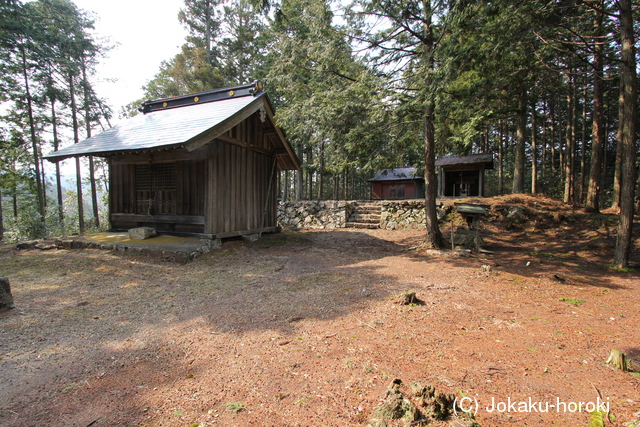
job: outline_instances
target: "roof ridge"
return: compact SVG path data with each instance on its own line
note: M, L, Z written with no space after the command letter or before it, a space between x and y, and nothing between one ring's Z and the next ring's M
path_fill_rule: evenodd
M264 87L261 81L257 80L249 84L240 85L229 87L215 89L173 97L144 101L139 109L139 111L145 114L152 112L192 105L205 103L245 96L256 96L264 91Z

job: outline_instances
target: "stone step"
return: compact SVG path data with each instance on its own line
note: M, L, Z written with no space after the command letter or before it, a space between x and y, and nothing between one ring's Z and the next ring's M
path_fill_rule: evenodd
M379 224L366 223L354 222L347 222L345 225L346 228L350 228L369 229L375 229L379 228Z
M381 209L379 207L373 208L361 208L359 207L354 210L354 213L373 214L379 214L381 213Z
M371 220L380 222L381 215L379 214L374 214L358 213L360 212L352 214L349 218L348 221L354 222L358 222L360 220L364 220L368 221Z
M380 220L370 219L353 219L349 218L348 222L355 224L380 224Z
M379 207L382 205L380 203L370 202L358 202L351 205L355 206L359 206L358 207L362 206Z

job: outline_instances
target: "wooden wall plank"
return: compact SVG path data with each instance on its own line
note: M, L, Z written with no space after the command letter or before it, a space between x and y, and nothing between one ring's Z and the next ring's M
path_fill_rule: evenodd
M223 214L221 230L223 232L230 231L230 225L231 209L229 201L231 197L231 188L233 185L233 166L231 163L231 157L230 146L227 144L221 144L221 146L224 150L224 161L223 168L224 172L221 177L221 184L223 188L223 196L221 201L223 205Z
M216 140L197 150L199 155L194 157L192 152L184 156L176 153L176 192L157 192L157 203L168 208L167 214L182 216L202 216L204 220L204 233L213 235L223 233L241 233L248 230L259 230L262 226L272 228L276 223L275 212L277 189L272 176L274 158L270 144L266 139L264 127L255 113L227 133L227 141ZM135 164L144 163L144 155L123 156L112 160L110 181L111 207L112 212L127 214L146 214L148 194L139 194L144 204L144 212L139 212L135 181ZM164 162L172 157L169 152L161 156ZM267 210L264 223L261 218L267 201Z
M255 154L251 150L247 150L247 163L246 168L247 180L247 193L245 198L246 202L246 206L247 212L246 221L245 225L248 230L253 228L253 217L255 209L254 204L253 195L255 191L254 188L253 176L254 166L254 158Z
M236 226L239 230L245 228L247 210L246 209L246 198L245 200L246 192L246 149L239 148L237 151L237 161L239 166L238 175L238 193L236 199L236 211L238 214Z

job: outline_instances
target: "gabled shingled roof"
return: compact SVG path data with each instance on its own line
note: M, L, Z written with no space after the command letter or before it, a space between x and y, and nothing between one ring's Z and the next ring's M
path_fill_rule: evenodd
M405 167L401 168L394 168L384 169L376 173L374 177L366 181L370 182L387 181L410 180L420 180L423 178L417 175L417 169L414 167Z
M446 156L436 161L435 165L439 167L448 166L468 165L479 164L484 164L486 169L493 169L493 153L481 153L479 154L473 154L462 156Z
M220 136L251 115L262 109L273 123L273 110L265 93L259 90L263 87L258 81L252 84L221 89L178 97L145 102L140 109L146 113L135 116L103 132L81 142L48 154L43 157L53 162L72 157L87 156L103 156L124 153L176 148L185 148L190 151ZM282 132L274 123L278 143L277 149L280 154L287 153L287 160L278 164L284 168L299 169L299 163Z

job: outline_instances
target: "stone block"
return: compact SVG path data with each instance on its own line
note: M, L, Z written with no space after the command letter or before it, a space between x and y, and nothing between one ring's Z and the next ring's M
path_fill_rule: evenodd
M128 232L129 238L132 240L144 240L153 237L157 236L157 232L155 228L149 227L136 227L138 228L129 229Z
M61 249L68 250L72 249L73 244L73 240L69 239L58 239L56 242L58 249Z
M78 240L74 240L72 243L72 249L83 249L87 247L87 244L84 242Z
M24 250L35 249L36 244L40 243L36 240L30 240L32 241L28 241L18 242L16 245L16 249L20 250Z
M56 249L57 247L58 246L52 243L42 242L35 244L35 248L41 250L47 250Z
M8 277L0 277L0 311L4 311L15 307L9 281Z

